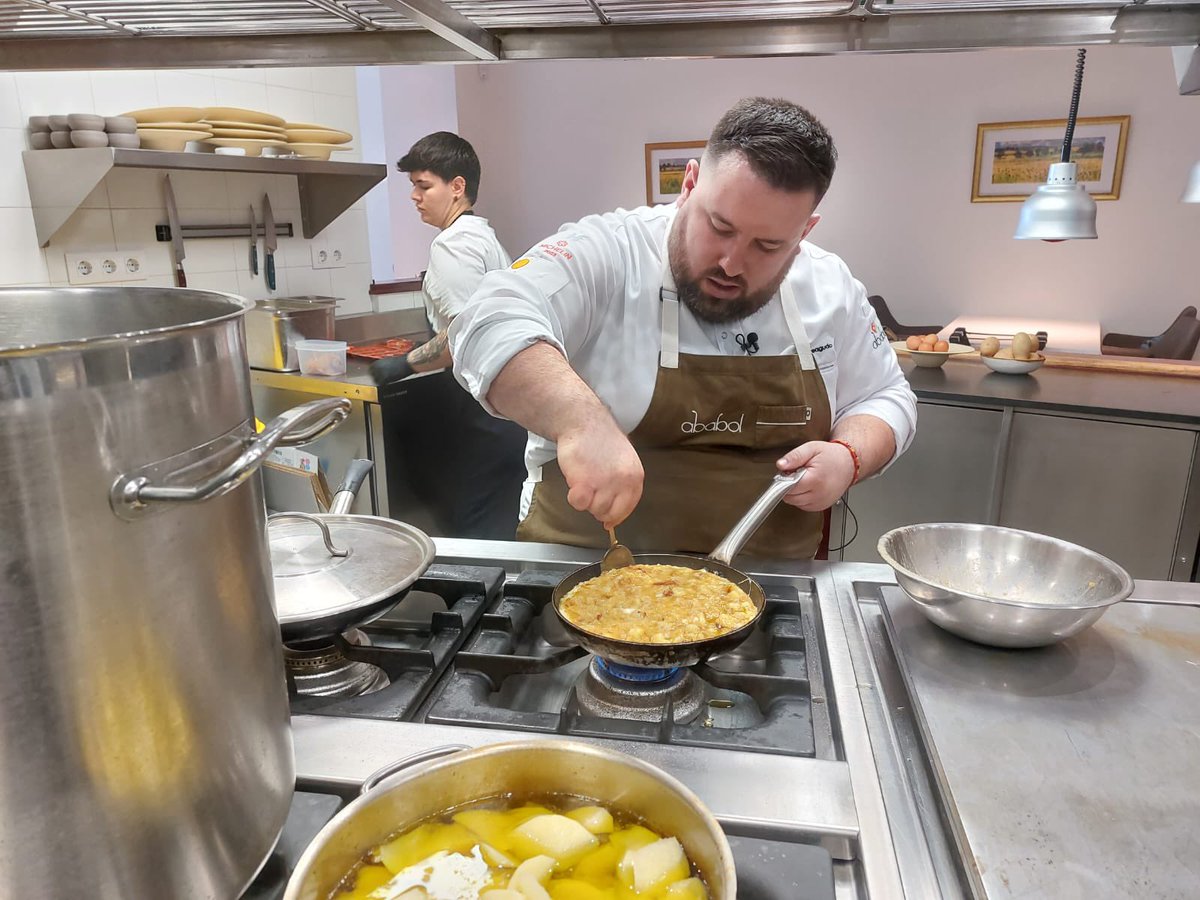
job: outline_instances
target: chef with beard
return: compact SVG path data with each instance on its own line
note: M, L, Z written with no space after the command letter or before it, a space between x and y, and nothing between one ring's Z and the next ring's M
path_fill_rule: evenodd
M805 240L821 217L815 211L833 176L837 152L828 131L808 111L786 100L751 98L740 101L718 121L700 161L689 160L677 203L595 215L565 226L510 265L488 274L449 332L456 377L492 414L518 422L530 431L519 539L604 548L609 541L602 526L620 526L620 540L637 552L710 552L777 474L805 467L807 472L748 543L745 552L762 557L808 559L819 550L825 512L855 483L886 468L911 443L916 423L916 402L864 291L842 260Z

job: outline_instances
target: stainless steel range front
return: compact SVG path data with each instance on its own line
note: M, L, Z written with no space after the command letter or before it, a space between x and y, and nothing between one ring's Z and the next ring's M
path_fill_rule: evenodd
M596 558L588 551L556 546L438 540L439 559L402 603L382 618L329 644L286 647L297 757L298 790L287 830L274 857L245 898L278 897L300 850L373 771L399 758L445 745L477 745L533 736L597 740L664 768L693 788L720 820L735 850L741 899L956 895L931 860L911 795L891 783L901 761L887 758L895 742L871 733L888 720L870 688L870 667L853 598L853 576L889 582L886 568L815 564L749 566L768 596L766 611L745 643L694 668L634 670L591 656L567 635L550 606L551 591L565 573Z

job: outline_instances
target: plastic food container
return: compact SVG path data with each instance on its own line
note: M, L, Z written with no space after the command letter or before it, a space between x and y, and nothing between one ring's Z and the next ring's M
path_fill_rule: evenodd
M307 339L295 342L301 374L330 376L344 374L346 370L346 360L347 342Z

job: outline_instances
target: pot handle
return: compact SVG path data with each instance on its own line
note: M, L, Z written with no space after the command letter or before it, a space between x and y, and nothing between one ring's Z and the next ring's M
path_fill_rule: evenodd
M327 398L312 401L293 408L272 419L261 433L242 439L244 449L230 464L198 483L166 484L175 471L159 462L119 477L110 490L110 505L121 518L131 518L145 511L151 502L197 502L221 496L233 490L257 471L268 455L278 446L299 446L317 439L346 419L352 406L347 398Z
M269 528L271 523L283 519L291 518L305 520L316 524L320 530L326 548L332 557L346 557L350 554L349 550L337 548L333 543L327 524L317 515L301 512L283 512L270 515L267 520Z
M728 566L785 495L800 481L807 472L807 468L803 467L789 473L775 475L768 487L741 519L734 526L709 557Z
M461 744L450 744L424 750L385 765L374 772L365 779L360 790L360 794L366 794L388 778L403 770L418 764L460 751L472 749L469 745Z

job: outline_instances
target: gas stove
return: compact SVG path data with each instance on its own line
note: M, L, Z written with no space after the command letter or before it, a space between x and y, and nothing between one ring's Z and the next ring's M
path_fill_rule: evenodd
M744 644L688 669L637 670L587 654L562 628L549 601L554 587L565 574L596 559L590 551L541 545L438 539L439 558L401 603L376 621L325 646L289 647L286 653L299 778L291 816L275 854L243 900L280 897L292 865L312 836L354 796L368 775L397 759L451 745L468 746L531 738L599 741L665 769L697 792L731 838L739 873L739 897L750 899L902 896L893 838L868 732L869 711L860 702L858 643L845 633L845 592L828 564L767 564L750 570L768 595L765 612Z

